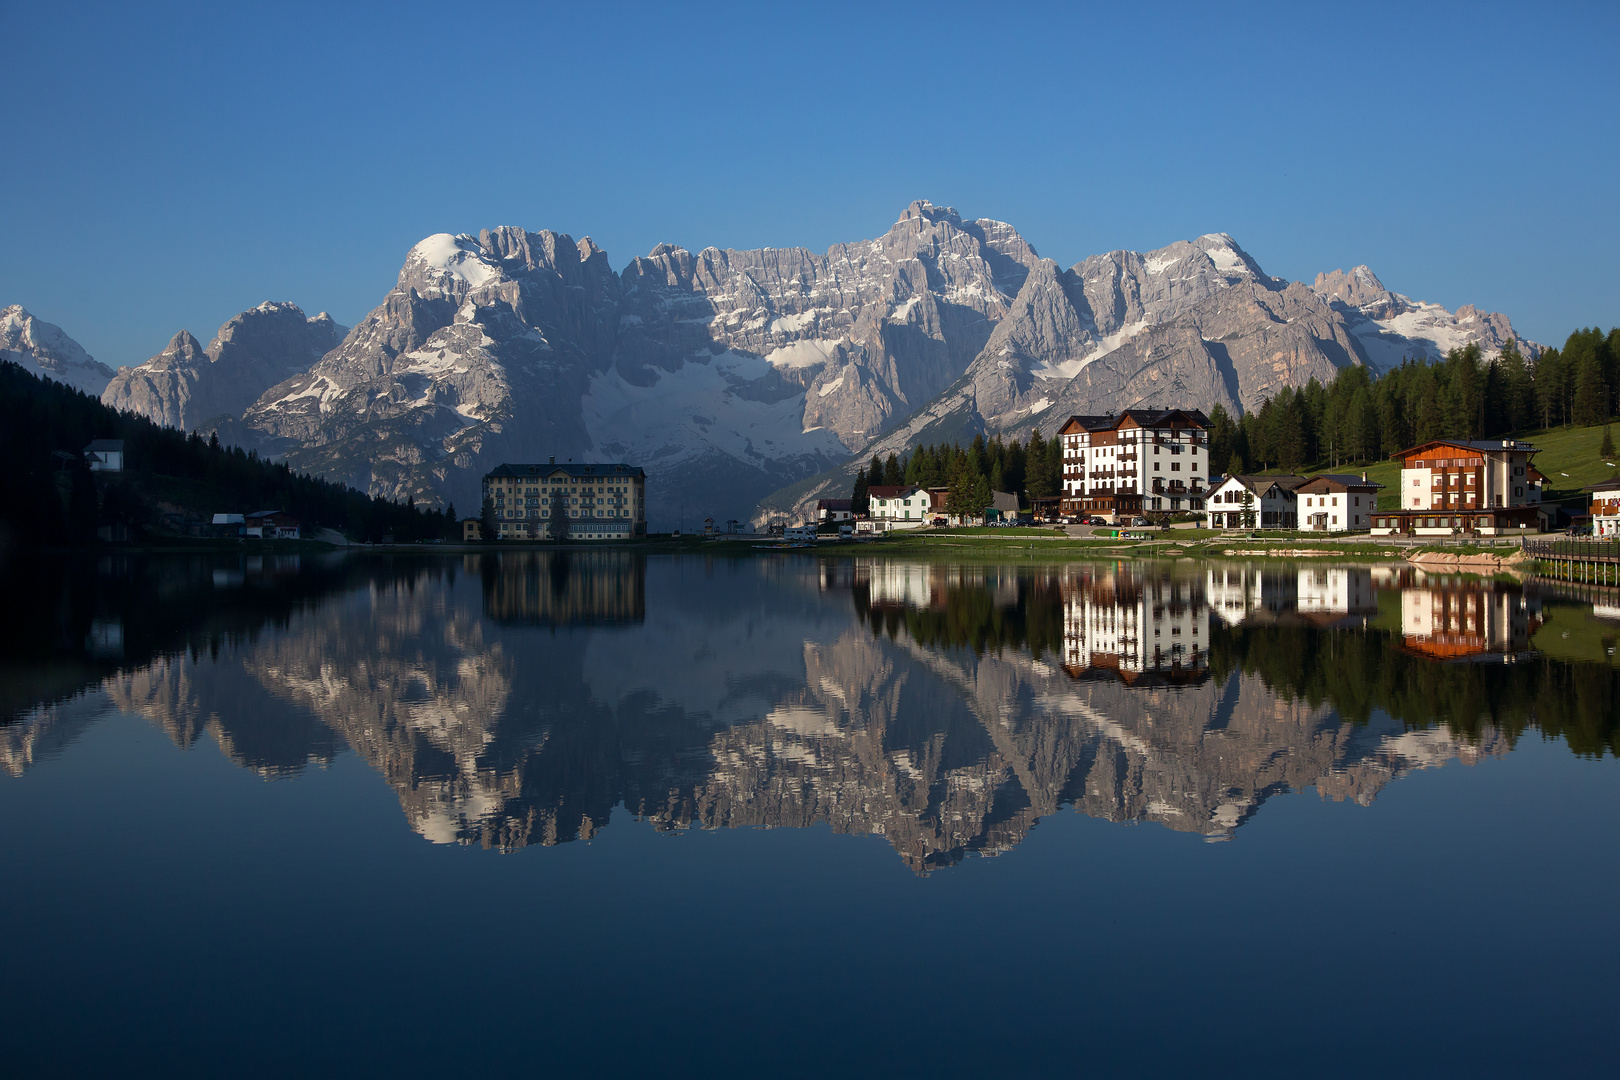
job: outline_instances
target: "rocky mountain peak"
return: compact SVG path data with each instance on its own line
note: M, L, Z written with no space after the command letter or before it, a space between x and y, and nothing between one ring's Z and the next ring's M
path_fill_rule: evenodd
M1340 300L1352 307L1366 311L1376 308L1387 309L1401 306L1395 303L1395 297L1366 265L1357 265L1348 272L1338 269L1328 273L1318 273L1310 288L1331 300Z
M35 374L52 379L93 395L99 394L113 375L112 369L96 361L58 326L39 320L19 304L0 309L0 359L16 363Z
M437 233L414 245L407 256L398 280L398 288L402 291L414 288L423 298L450 297L458 301L471 290L484 285L502 274L496 261L488 257L478 239L466 234ZM528 246L526 242L521 247L527 258Z
M909 221L918 220L933 224L947 222L961 228L962 220L954 207L939 207L924 199L919 199L912 202L897 220L897 224Z
M162 352L140 365L121 368L106 384L100 396L107 405L145 415L157 422L189 431L210 421L236 418L267 388L309 368L338 345L348 331L324 313L309 319L296 303L267 301L224 322L205 350L188 330L179 330Z
M177 363L202 363L210 361L204 348L189 330L182 329L173 336L165 349L149 362L160 363L171 366Z

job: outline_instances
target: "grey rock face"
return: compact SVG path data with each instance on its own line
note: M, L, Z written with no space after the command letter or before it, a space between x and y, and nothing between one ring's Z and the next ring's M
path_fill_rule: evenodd
M139 366L121 368L102 394L102 401L111 407L139 414L166 426L188 429L188 420L199 420L195 406L196 388L210 363L205 351L189 331L181 330L160 353Z
M113 370L96 361L75 341L57 326L38 319L19 305L13 305L0 310L0 360L16 363L32 373L58 381L92 395L99 395L113 376Z
M266 303L239 314L224 324L205 350L188 331L181 330L163 351L139 366L121 368L102 392L102 400L110 406L143 415L163 424L188 431L219 417L236 418L269 387L307 369L338 344L347 331L323 312L310 319L294 303Z
M880 454L900 453L917 442L980 432L1026 434L1033 427L1052 433L1071 413L1102 413L1126 408L1192 404L1205 410L1218 403L1235 412L1254 406L1282 385L1301 385L1311 377L1331 378L1336 368L1362 359L1341 318L1326 301L1309 289L1270 278L1228 235L1212 234L1147 253L1118 252L1092 257L1066 271L1045 260L1031 272L1010 309L958 383L873 448Z
M1356 266L1349 273L1339 270L1317 276L1311 288L1343 315L1347 326L1358 342L1366 363L1384 371L1408 358L1427 360L1442 358L1450 349L1477 343L1488 358L1512 346L1528 359L1536 359L1542 347L1517 335L1506 315L1480 311L1472 305L1463 305L1453 314L1437 304L1417 302L1387 289L1367 266Z
M242 418L266 451L373 492L476 506L478 475L500 461L592 458L634 461L651 472L650 513L662 525L687 508L691 517L745 515L763 493L830 466L960 378L1009 307L1037 257L1027 243L1002 222L962 220L953 210L917 201L883 237L816 254L802 249L692 252L662 244L615 275L599 247L561 234L502 228L472 236L432 236L411 250L393 290L338 348L306 371L267 390Z

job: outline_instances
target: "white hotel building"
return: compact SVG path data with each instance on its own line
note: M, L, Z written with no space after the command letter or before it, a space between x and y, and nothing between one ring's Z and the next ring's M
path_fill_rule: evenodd
M1099 514L1117 522L1143 513L1203 512L1208 466L1208 417L1196 410L1130 409L1114 416L1072 416L1058 431L1062 456L1062 515Z

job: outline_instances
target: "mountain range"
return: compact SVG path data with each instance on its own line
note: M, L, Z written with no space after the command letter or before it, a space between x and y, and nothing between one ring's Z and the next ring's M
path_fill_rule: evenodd
M1386 288L1367 266L1319 275L1310 285L1270 277L1228 234L1214 233L1145 253L1116 250L1065 268L1043 257L1010 225L917 200L883 236L828 249L688 250L662 243L618 272L591 239L505 227L470 235L434 234L412 247L393 287L352 330L289 303L265 303L231 318L205 348L183 329L151 360L110 372L58 329L15 307L0 312L3 356L170 426L218 430L222 438L378 495L476 507L481 473L503 461L618 459L647 468L652 527L791 507L842 489L854 463L920 443L998 433L1053 432L1068 415L1159 405L1252 409L1276 391L1357 363L1382 371L1408 357L1430 358L1475 341L1490 355L1511 344L1531 358L1540 352L1501 315L1415 302Z

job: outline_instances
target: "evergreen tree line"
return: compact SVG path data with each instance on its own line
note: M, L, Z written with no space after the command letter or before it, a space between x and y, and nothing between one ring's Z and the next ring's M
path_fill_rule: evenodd
M1620 411L1620 327L1605 334L1596 327L1571 333L1562 349L1549 349L1533 362L1512 348L1486 361L1477 345L1451 350L1441 362L1408 361L1376 379L1362 366L1345 367L1326 386L1314 379L1300 389L1284 388L1258 408L1235 419L1219 404L1211 410L1211 470L1242 474L1276 467L1290 472L1319 461L1334 466L1383 460L1401 449L1439 438L1468 439L1500 438L1528 429L1605 424Z
M290 470L287 465L260 458L255 452L221 446L215 433L207 439L158 425L143 417L111 409L93 397L5 362L0 364L0 459L6 462L0 522L12 542L27 546L76 546L92 542L100 525L123 525L139 530L160 525L158 510L141 488L143 477L166 477L202 483L213 510L232 513L277 508L299 519L306 532L323 527L336 528L352 538L375 541L390 533L401 542L452 536L455 509L421 510L408 498L404 503L366 495L347 486ZM125 446L125 472L96 478L78 456L95 439L123 439Z
M988 440L978 434L966 449L956 444L918 445L902 460L892 452L886 461L874 454L868 467L857 473L852 492L853 510L858 514L869 513L871 487L908 485L949 490L947 507L951 513L976 514L991 504L992 491L1019 494L1021 506L1028 506L1029 500L1057 497L1061 492L1062 457L1059 438L1047 439L1034 430L1026 443L994 436Z

